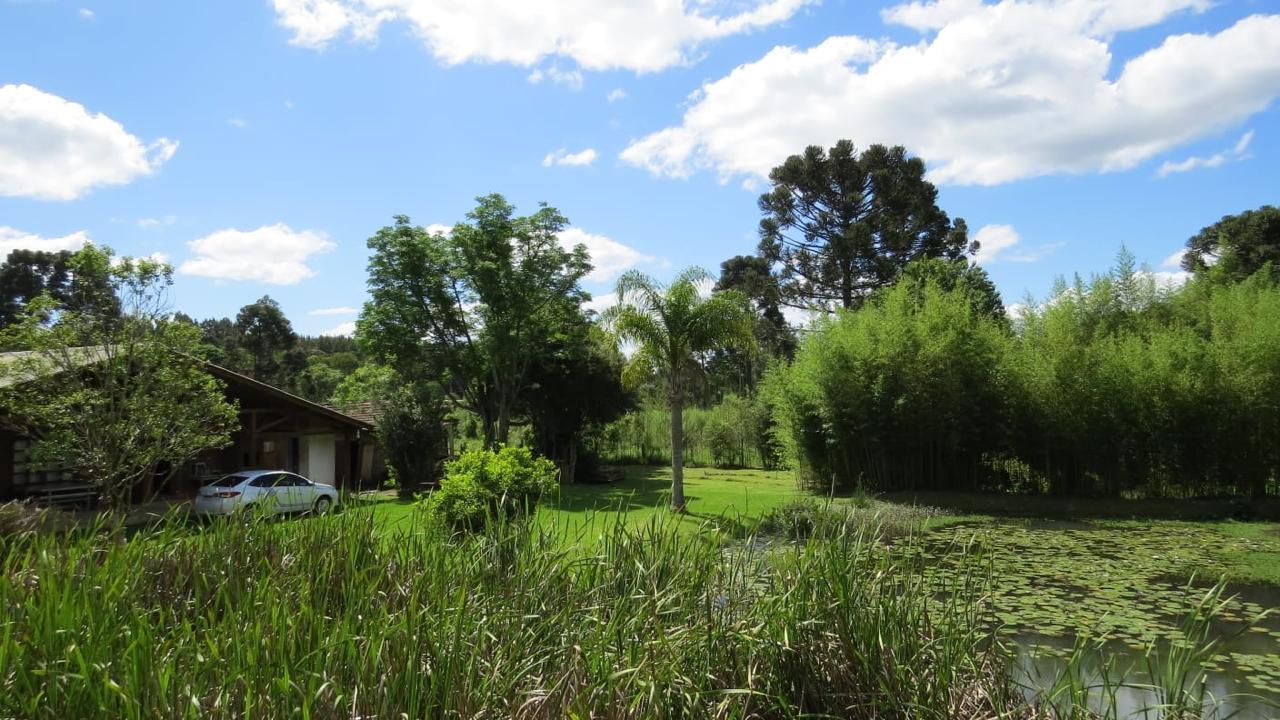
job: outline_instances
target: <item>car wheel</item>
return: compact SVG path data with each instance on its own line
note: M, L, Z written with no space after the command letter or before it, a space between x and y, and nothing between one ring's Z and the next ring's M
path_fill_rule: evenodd
M332 509L332 500L327 496L321 496L315 501L314 508L314 514L319 515L327 514Z

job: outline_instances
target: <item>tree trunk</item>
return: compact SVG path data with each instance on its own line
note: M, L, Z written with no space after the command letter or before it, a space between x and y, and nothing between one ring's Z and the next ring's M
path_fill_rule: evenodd
M683 398L678 385L678 380L673 378L672 385L671 404L672 486L671 507L674 512L683 512L686 504L683 481L684 451L683 425L682 421L683 407Z
M569 484L576 484L576 478L577 447L575 435L571 435L569 445L567 451L567 458L565 470L565 477L564 481Z

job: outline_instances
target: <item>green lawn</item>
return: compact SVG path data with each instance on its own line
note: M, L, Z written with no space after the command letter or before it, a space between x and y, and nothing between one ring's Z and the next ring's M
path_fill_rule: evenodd
M966 531L1012 523L1034 523L1041 520L1084 521L1100 530L1113 530L1136 536L1151 534L1173 539L1184 538L1191 552L1183 561L1167 566L1169 577L1225 577L1234 581L1280 585L1280 524L1213 519L1231 515L1240 505L1240 501L1144 501L948 493L892 493L879 498L891 504L932 506L942 513L926 521L922 529L939 534L958 524ZM666 467L630 466L620 469L621 479L611 483L562 486L556 496L545 498L537 522L558 529L566 537L590 543L613 515L623 513L628 524L642 524L667 508L671 473ZM751 522L774 508L807 495L797 488L792 472L743 469L686 468L686 490L689 512L680 519L681 528L688 532L749 529ZM378 504L377 512L388 530L412 526L415 506L412 502L388 501ZM849 501L837 497L836 504Z
M620 469L621 479L611 483L562 486L557 495L545 499L538 515L538 523L562 528L568 536L592 536L595 529L603 526L607 517L622 512L629 524L642 524L668 507L670 492L670 469L665 467L629 466ZM681 527L691 532L711 526L727 530L759 517L771 509L803 496L797 488L791 472L748 469L728 470L709 468L685 468L685 483L689 512L680 519ZM379 503L377 509L387 529L403 528L412 523L415 505L404 500Z

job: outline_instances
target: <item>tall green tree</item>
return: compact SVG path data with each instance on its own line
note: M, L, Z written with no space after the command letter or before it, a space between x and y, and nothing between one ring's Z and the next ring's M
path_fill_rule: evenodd
M937 189L925 179L925 165L919 158L909 157L902 146L872 145L860 153L849 140L841 140L828 151L811 145L801 154L792 156L770 172L771 190L760 197L760 255L779 267L785 301L801 307L857 307L870 292L893 282L907 262L924 257L958 258L977 250L977 244L969 242L963 219L953 221L937 205Z
M1232 280L1241 280L1254 274L1268 263L1280 269L1280 208L1267 205L1258 209L1224 217L1218 222L1203 229L1188 240L1182 264L1187 271L1202 272L1212 265Z
M297 336L278 302L268 296L264 296L255 302L241 308L236 317L235 329L239 336L239 344L253 359L253 377L265 382L288 387L291 377L285 366L286 355L297 344ZM290 369L296 371L306 362L304 357L301 361L295 359Z
M754 333L757 352L747 353L733 347L716 351L708 365L708 370L714 376L721 366L727 366L741 379L733 389L738 392L751 392L762 375L767 363L777 358L789 360L793 358L797 345L796 333L783 314L782 289L767 260L760 256L738 255L723 262L715 291L736 290L747 297L754 312Z
M71 273L105 278L118 303L120 314L107 316L62 306L47 292L32 300L14 325L0 332L0 339L29 350L0 364L0 416L16 430L35 439L31 454L39 466L68 468L86 480L98 483L107 502L116 508L125 504L138 486L146 496L202 450L227 445L238 418L235 407L227 401L222 383L205 371L198 359L202 335L190 322L175 321L167 311L166 289L171 283L171 268L146 259L115 258L109 249L88 246L67 260Z
M665 378L671 411L672 467L672 487L671 506L674 511L683 511L686 505L683 482L684 448L683 408L686 382L696 354L725 346L754 348L753 317L748 298L738 291L723 291L704 298L699 289L712 283L710 275L700 268L691 268L682 272L666 287L645 274L635 271L626 272L617 283L618 304L608 309L603 316L606 324L620 340L637 346L624 372L633 378L658 372Z
M0 328L14 323L23 315L26 304L45 294L52 301L56 309L71 309L81 313L93 312L105 316L117 315L120 311L107 276L75 272L70 261L74 255L72 251L49 252L17 249L11 251L0 267Z
M563 248L557 236L569 223L560 212L544 204L532 215L522 216L499 194L478 197L476 208L448 234L431 233L402 216L370 238L369 295L358 323L358 337L375 357L397 368L402 376L438 379L450 398L481 416L486 447L508 442L511 419L522 394L528 389L530 367L563 327L581 317L581 301L587 297L578 283L591 268L585 247Z

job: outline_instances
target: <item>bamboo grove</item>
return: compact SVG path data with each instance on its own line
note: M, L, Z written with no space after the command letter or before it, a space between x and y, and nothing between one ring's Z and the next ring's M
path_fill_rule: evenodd
M761 392L773 408L776 431L808 485L815 489L964 490L1133 496L1276 495L1280 455L1280 284L1270 265L1242 281L1208 268L1179 287L1134 267L1132 256L1123 251L1114 269L1105 275L1058 285L1047 302L1018 306L1006 317L992 316L965 287L900 283L882 291L861 308L818 321L801 344L793 364L773 367Z

